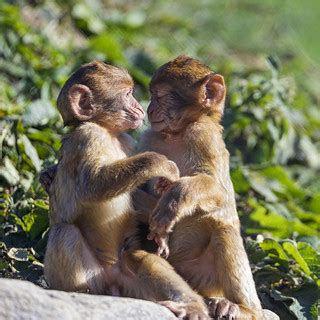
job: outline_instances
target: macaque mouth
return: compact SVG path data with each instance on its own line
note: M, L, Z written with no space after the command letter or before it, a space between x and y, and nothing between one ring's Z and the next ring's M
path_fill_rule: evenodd
M134 119L136 120L140 120L144 119L145 115L145 113L143 109L141 108L134 108L136 109L132 110L132 114Z
M153 124L163 123L164 121L165 120L160 120L154 121L156 120L150 120L150 123Z
M159 120L161 121L151 121L151 123L161 123L165 121L163 120Z

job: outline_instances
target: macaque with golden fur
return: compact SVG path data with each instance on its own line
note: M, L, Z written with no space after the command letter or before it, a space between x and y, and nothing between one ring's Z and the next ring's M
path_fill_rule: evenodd
M51 184L46 179L42 180L49 192L50 198L50 230L44 264L45 275L51 288L68 291L87 291L94 294L112 294L156 301L166 306L176 314L193 319L207 319L207 309L201 296L194 292L164 259L156 255L142 250L137 237L136 216L130 202L130 192L146 181L155 177L162 177L172 182L178 179L179 175L176 165L164 156L154 152L145 152L132 156L132 140L125 132L140 125L144 116L144 111L132 95L133 82L127 71L99 62L94 62L83 66L74 73L61 90L57 103L65 124L73 127L72 131L64 138L61 150L61 158L55 170L55 176Z
M234 191L229 172L229 154L225 146L222 135L223 129L219 122L223 114L226 90L223 77L211 71L208 67L196 60L186 56L181 56L158 68L150 83L151 101L147 111L151 126L143 135L140 142L139 152L154 151L162 154L177 164L182 178L172 183L165 178L160 178L145 188L146 193L138 189L134 196L136 207L148 214L150 231L149 240L154 239L159 246L158 253L166 256L169 262L182 277L198 292L207 299L211 315L218 317L228 317L234 319L262 319L262 309L258 298L248 260L240 233L240 225L236 207ZM160 200L153 198L157 193L161 194Z

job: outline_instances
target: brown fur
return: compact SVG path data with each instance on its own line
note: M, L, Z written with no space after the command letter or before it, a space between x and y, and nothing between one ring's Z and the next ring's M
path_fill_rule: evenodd
M125 131L138 125L142 121L143 113L141 107L132 96L132 81L126 71L97 62L79 68L67 82L58 99L58 106L65 122L74 125L72 132L64 138L61 151L62 156L56 169L56 176L48 189L50 196L50 233L45 258L45 275L51 288L69 291L88 291L95 294L113 294L158 301L164 300L163 304L179 315L183 314L196 319L207 319L207 310L203 301L173 269L167 261L155 255L139 249L139 244L136 238L136 226L135 215L130 202L129 192L147 180L160 175L174 182L179 176L176 165L164 156L153 152L146 152L130 157L132 141Z
M261 306L257 295L248 260L240 234L239 219L237 214L234 191L229 172L229 155L222 137L222 128L219 122L223 111L225 96L225 88L223 78L215 74L206 66L194 59L185 56L181 56L159 68L151 82L150 89L152 97L148 112L151 128L145 132L141 140L139 152L154 151L163 154L178 165L181 177L177 182L169 183L158 202L151 197L155 195L152 184L146 189L149 195L140 190L135 194L135 206L140 209L154 210L150 216L150 231L149 239L155 239L161 247L167 240L170 251L168 260L183 278L204 297L212 298L220 295L223 299L211 299L212 314L216 316L230 315L240 319L261 318ZM167 248L160 248L160 252L166 252ZM146 220L145 216L141 215L141 220ZM156 182L155 187L159 189Z

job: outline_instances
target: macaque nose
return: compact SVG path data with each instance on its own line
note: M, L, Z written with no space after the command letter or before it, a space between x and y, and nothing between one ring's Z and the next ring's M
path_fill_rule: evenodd
M151 102L150 103L148 107L147 112L149 117L154 113L156 105L155 107L155 103Z
M140 105L139 104L139 108L138 108L140 112L141 116L141 118L144 118L145 116L145 112L142 106Z

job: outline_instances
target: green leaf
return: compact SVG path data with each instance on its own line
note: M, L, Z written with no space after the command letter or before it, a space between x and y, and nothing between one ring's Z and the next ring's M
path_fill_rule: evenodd
M48 227L49 223L48 222L48 217L47 212L42 210L38 210L37 212L34 212L24 215L22 219L24 225L23 230L29 234L31 240L35 239L36 238L42 234Z
M250 185L247 180L244 174L244 169L240 167L235 168L237 169L231 171L231 176L234 187L236 192L239 193L245 193L249 191L250 189Z
M282 247L279 243L272 239L265 239L261 244L260 242L260 247L266 252L268 253L269 257L275 259L280 262L286 266L288 265L289 258L288 257L284 251Z
M295 243L293 242L287 241L283 243L282 242L282 246L287 253L298 263L303 271L308 275L312 274L311 273L307 263L306 262L301 255Z
M49 100L39 99L38 99L29 104L22 118L25 126L41 126L46 124L51 120L57 118L58 113Z
M122 52L124 52L123 51L120 45L116 39L110 34L100 34L100 35L90 38L90 46L91 50L102 53L105 55L106 59L117 63L124 63L127 61L126 60Z
M7 254L10 258L15 260L18 261L28 261L28 258L29 254L27 249L21 248L11 248L8 252Z
M276 202L278 198L277 197L273 192L269 186L267 179L257 172L250 171L248 175L248 179L250 184L254 190L264 197L267 201L272 202Z
M305 193L304 191L300 189L298 185L292 180L290 179L288 174L284 168L279 166L270 166L266 168L260 171L260 172L267 180L267 184L270 185L275 192L280 192L285 194L285 193L289 192L292 196L301 198L304 197ZM281 186L281 188L278 187Z
M0 257L0 271L4 270L8 268L9 264L8 262L4 260Z
M297 245L299 252L308 265L308 267L315 276L319 279L320 279L320 253L319 253L309 244L305 242L298 242Z
M15 167L12 161L7 157L5 157L3 161L4 164L5 165L0 167L0 177L2 177L6 180L9 185L13 186L17 184L18 184L19 180L20 180L19 175L19 173Z
M290 313L296 317L296 319L302 320L307 319L303 311L303 308L297 299L286 295L277 290L275 290L270 292L271 297L276 301L283 301L289 310Z
M41 161L35 148L30 141L26 135L21 135L20 137L22 144L23 142L24 149L26 154L32 162L37 172L40 172L41 168Z
M318 214L320 214L320 192L318 192L314 194L313 195L309 205L309 209L314 212Z

